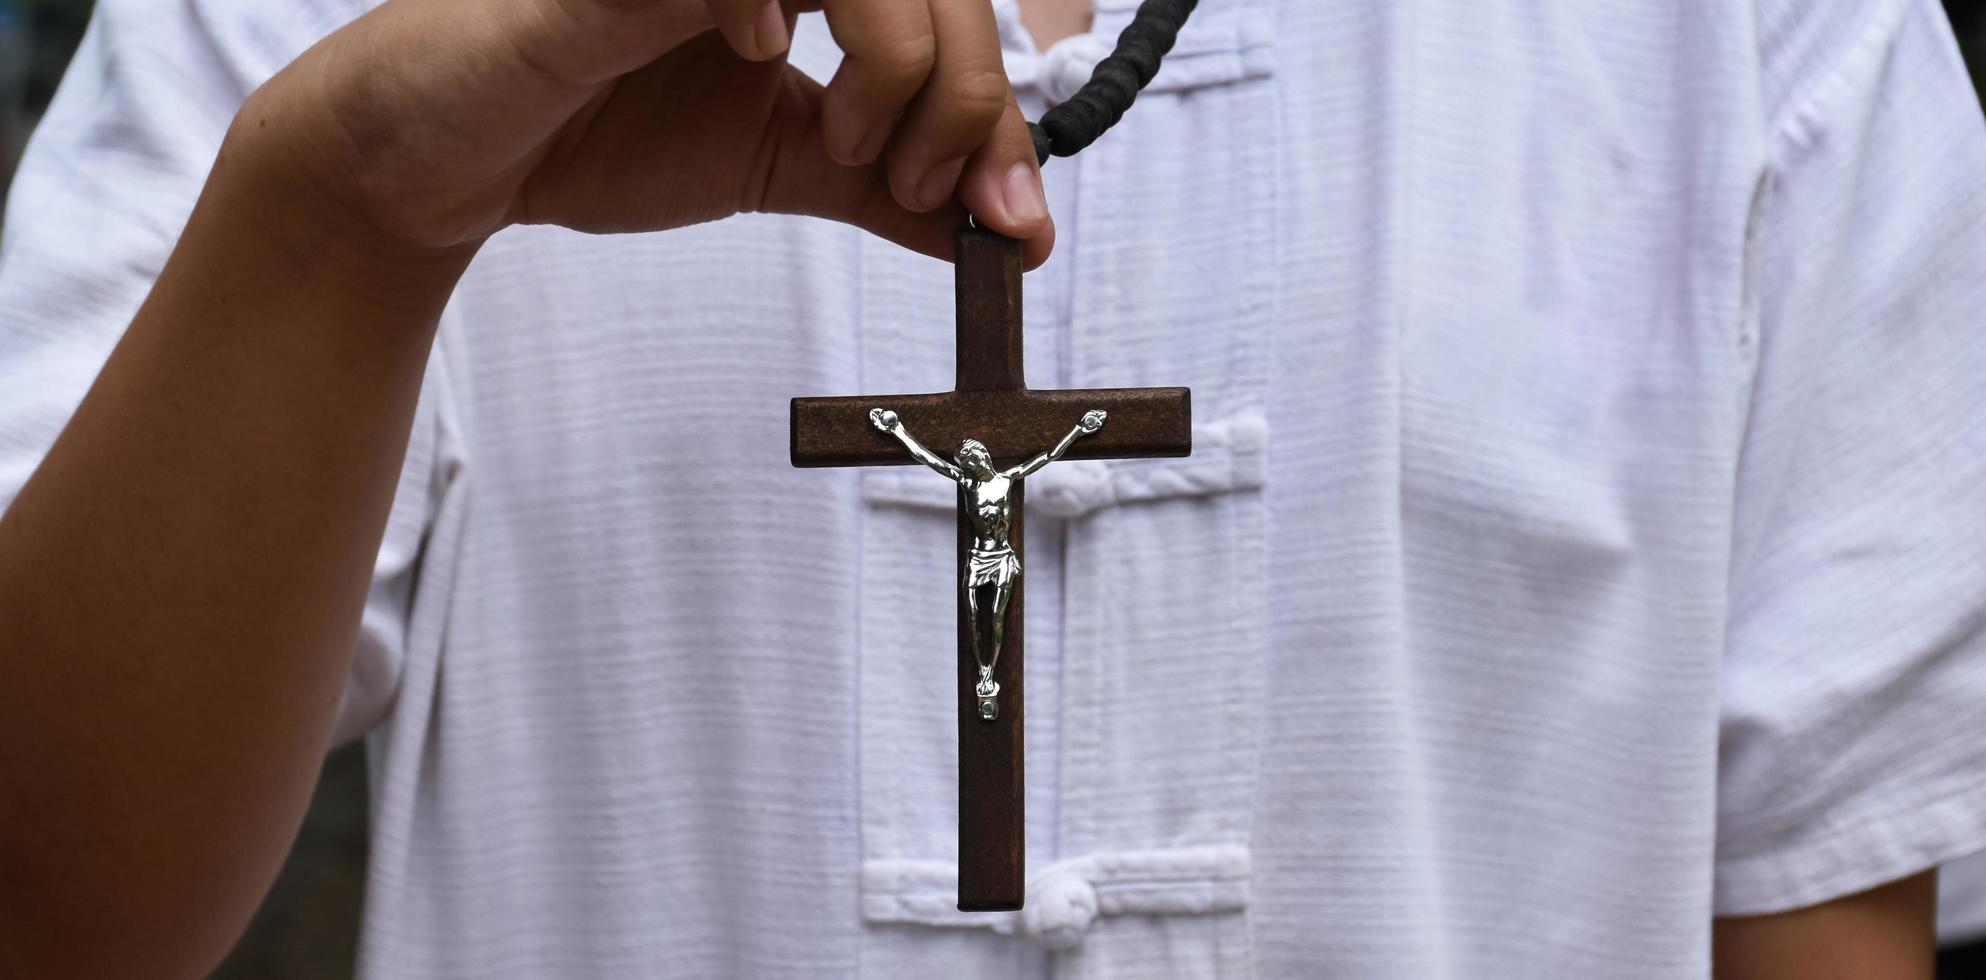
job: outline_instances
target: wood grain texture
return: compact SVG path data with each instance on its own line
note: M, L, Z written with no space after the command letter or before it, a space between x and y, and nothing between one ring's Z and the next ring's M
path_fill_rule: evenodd
M1018 241L971 228L957 236L955 274L956 313L955 348L955 388L959 391L1025 391L1023 356L1022 297L1022 251Z
M1190 393L1185 387L1027 391L1023 375L1021 253L1020 242L972 228L958 234L956 391L943 393L796 398L791 401L790 456L795 467L916 464L901 443L871 424L868 412L879 407L897 412L907 429L931 451L946 457L968 436L986 444L1000 467L1010 466L1051 448L1092 408L1109 413L1103 429L1077 441L1062 459L1188 456L1192 450ZM1024 555L1022 573L1014 582L1006 614L1004 645L993 674L999 686L1000 715L991 723L979 718L972 630L976 629L963 591L958 589L959 845L959 908L964 911L1007 911L1021 909L1025 893L1024 676ZM1011 495L1011 548L1021 557L1024 537L1024 487L1016 484ZM958 523L958 582L970 564L974 528L962 510Z
M1025 890L1024 669L1024 612L1025 580L1023 485L1013 489L1012 549L1023 561L1023 572L1013 585L1002 652L995 666L994 679L999 685L1000 718L989 723L978 716L975 688L979 675L971 644L974 627L963 592L959 589L957 683L959 739L959 855L958 908L962 911L1010 911L1022 908ZM967 568L972 542L970 522L959 520L958 567ZM988 631L981 630L982 643L991 640Z
M956 905L963 911L1004 911L1021 909L1025 894L1024 690L1024 492L1018 482L1011 491L1011 548L1022 558L1023 572L1012 584L1003 646L995 666L995 680L1000 686L1000 716L990 723L977 715L977 662L972 643L975 624L962 590L958 598L959 827L959 879ZM986 426L992 420L1006 421L1019 396L1024 396L1022 309L1022 255L1019 241L978 230L958 234L955 270L956 302L956 389L946 402L959 412L951 429L972 424L969 410L978 407L982 442L1008 434ZM958 522L958 570L967 570L974 536L962 493ZM946 438L948 430L929 430L929 438ZM992 443L986 442L990 451L1013 453ZM956 447L957 439L936 444Z
M1051 447L1089 408L1108 411L1109 419L1100 431L1075 443L1064 460L1189 456L1192 448L1190 391L1176 388L1074 389L1031 391L971 391L925 394L794 398L791 404L791 462L796 467L899 465L915 462L895 439L871 426L867 416L872 407L897 411L907 428L936 453L948 456L967 436L984 442L1002 465L1010 465Z

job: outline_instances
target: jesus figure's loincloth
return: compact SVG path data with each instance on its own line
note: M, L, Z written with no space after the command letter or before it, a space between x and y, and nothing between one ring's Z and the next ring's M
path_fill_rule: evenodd
M972 549L964 575L964 588L974 588L984 585L1007 586L1021 573L1021 563L1010 547L991 550Z

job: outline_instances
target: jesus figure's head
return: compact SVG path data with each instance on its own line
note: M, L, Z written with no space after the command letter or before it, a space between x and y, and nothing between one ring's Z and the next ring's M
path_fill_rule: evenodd
M990 454L986 447L977 440L968 438L963 441L955 455L955 460L961 468L971 476L980 480L989 479L995 475Z

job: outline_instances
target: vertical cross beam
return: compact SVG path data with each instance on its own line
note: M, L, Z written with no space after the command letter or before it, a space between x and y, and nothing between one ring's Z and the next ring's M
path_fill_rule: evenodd
M871 425L867 415L874 407L892 409L934 452L944 455L968 436L983 441L1003 468L1050 447L1089 409L1107 411L1108 424L1074 444L1062 459L1187 456L1191 450L1190 393L1185 387L1032 391L1024 386L1022 338L1021 248L1018 241L972 228L957 236L957 314L955 391L931 394L794 398L791 404L790 456L795 467L913 464L903 446ZM1024 537L1023 487L1012 489L1011 545L1023 564L1008 606L1004 643L995 668L1000 707L996 720L981 719L974 687L978 677L971 632L975 627L960 585L969 562L974 528L963 510L958 523L958 569L950 588L958 596L959 838L959 909L970 912L1020 909L1025 891L1023 742Z
M1024 569L1012 589L1005 640L993 673L1001 695L1001 717L989 723L979 717L974 689L977 678L973 631L978 628L959 588L957 670L960 784L958 908L962 911L1019 910L1025 890L1024 669L1025 525L1024 484L1011 490L1011 544ZM1018 241L988 234L961 234L957 241L956 272L955 388L960 392L1024 392L1021 249ZM958 569L967 568L974 536L962 492L958 525ZM996 452L1015 452L1014 444L987 443Z

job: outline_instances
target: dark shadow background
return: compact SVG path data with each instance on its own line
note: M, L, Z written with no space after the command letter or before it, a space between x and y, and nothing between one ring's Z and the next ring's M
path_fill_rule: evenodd
M285 868L237 948L213 976L219 980L341 980L352 976L367 854L367 792L363 747L351 746L333 753L325 763L313 803ZM4 189L30 130L48 101L87 22L92 0L0 0L0 191ZM1986 0L1944 0L1977 86L1986 91ZM1947 951L1940 963L1941 980L1986 980L1986 943L1964 949Z

